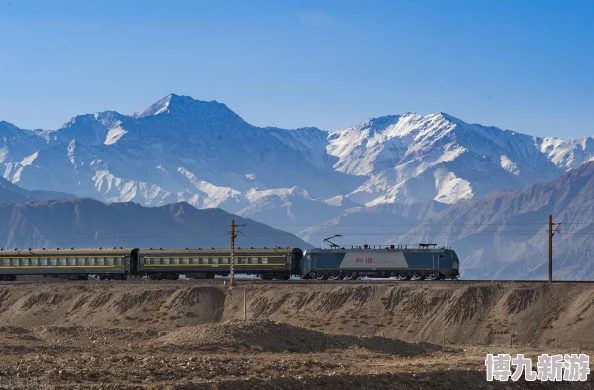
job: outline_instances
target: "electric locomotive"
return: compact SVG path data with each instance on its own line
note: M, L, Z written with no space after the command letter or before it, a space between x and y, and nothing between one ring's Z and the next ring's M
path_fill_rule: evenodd
M454 250L443 247L438 248L436 244L419 244L419 248L409 248L405 246L373 246L366 245L362 247L340 248L332 243L330 249L317 249L305 250L301 259L300 276L303 279L335 280L340 279L357 279L361 277L389 278L393 277L399 280L424 280L457 279L459 275L459 259Z

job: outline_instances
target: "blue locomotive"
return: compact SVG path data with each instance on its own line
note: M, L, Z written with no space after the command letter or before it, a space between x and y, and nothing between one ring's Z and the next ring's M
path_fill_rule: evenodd
M459 275L459 259L454 250L443 247L438 248L436 244L419 244L419 248L409 248L405 246L370 246L366 245L362 247L340 248L332 243L330 249L320 249L304 250L300 265L300 277L304 279L334 280L343 279L357 279L361 277L394 278L401 280L426 280L457 279Z

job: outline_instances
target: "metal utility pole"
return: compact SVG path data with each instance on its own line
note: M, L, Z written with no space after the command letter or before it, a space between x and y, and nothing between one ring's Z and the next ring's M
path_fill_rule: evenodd
M230 231L231 239L230 264L230 286L234 286L234 271L235 249L235 238L237 237L237 233L242 233L240 232L236 232L236 227L241 227L246 225L235 225L234 219L232 219L231 222L231 233Z
M235 224L233 218L231 221L231 242L230 263L230 286L234 286L234 250L236 234L235 233Z
M559 230L559 227L560 223L553 223L553 220L552 215L549 215L548 230L549 246L548 250L549 258L548 269L549 279L549 283L553 282L552 281L553 265L552 267L553 255L553 237L555 233ZM557 226L555 230L553 230L553 228L556 224Z

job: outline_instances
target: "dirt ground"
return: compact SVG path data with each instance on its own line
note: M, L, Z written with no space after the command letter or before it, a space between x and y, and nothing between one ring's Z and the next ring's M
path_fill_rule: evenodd
M111 282L105 281L3 284L0 289L0 388L9 381L11 388L100 389L409 389L497 389L594 388L592 377L586 382L487 382L484 361L486 353L522 353L534 359L541 353L592 353L594 345L594 284L481 283L403 283L385 284L257 283L241 282L231 289L220 284L182 280L156 283Z

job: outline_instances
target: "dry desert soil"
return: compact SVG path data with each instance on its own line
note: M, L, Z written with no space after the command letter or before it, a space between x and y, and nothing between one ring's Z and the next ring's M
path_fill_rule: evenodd
M594 284L564 283L442 283L438 282L350 283L258 283L241 281L231 288L217 281L184 280L163 282L139 281L47 281L0 283L0 387L62 389L467 389L594 389L592 376L585 382L487 382L484 361L486 353L522 353L535 359L541 353L592 353L594 349Z

